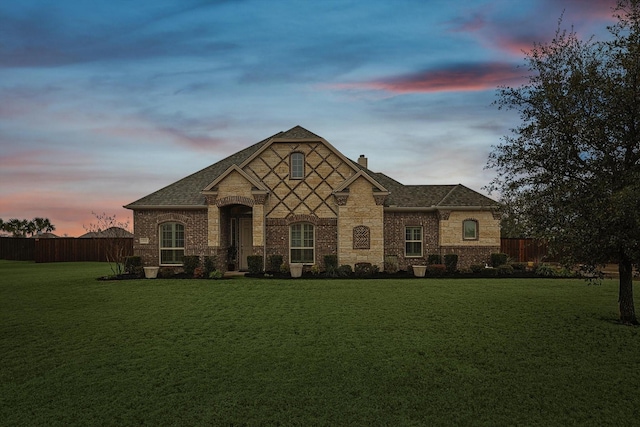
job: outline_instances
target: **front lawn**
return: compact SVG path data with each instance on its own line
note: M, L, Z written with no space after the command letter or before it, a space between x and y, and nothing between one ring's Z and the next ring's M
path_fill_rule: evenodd
M99 281L95 278L109 274L109 266L101 263L68 263L46 264L0 261L0 419L3 425L155 425L631 425L640 417L640 329L617 324L617 281L605 280L602 286L589 286L582 280L538 279L292 280L236 278L221 281L199 280L161 280Z

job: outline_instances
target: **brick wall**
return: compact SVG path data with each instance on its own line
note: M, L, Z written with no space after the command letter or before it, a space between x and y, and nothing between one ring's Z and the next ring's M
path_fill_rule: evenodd
M384 213L384 230L385 256L397 256L399 269L406 271L409 265L425 265L427 256L432 253L438 253L439 249L438 218L436 212L390 212L388 211ZM413 258L415 257L405 258L405 226L423 226L423 257Z
M315 262L320 265L321 270L324 268L324 255L335 255L337 246L337 220L334 218L319 218L303 215L287 218L272 218L266 220L266 231L267 243L266 252L267 260L270 255L282 255L284 263L289 264L289 230L290 225L296 222L308 222L314 224L315 230Z
M138 210L134 212L134 254L141 256L144 266L159 266L159 228L162 223L169 222L182 223L185 227L185 255L217 255L217 251L213 250L207 246L207 210L203 208L202 210ZM148 243L141 243L141 239L148 240Z

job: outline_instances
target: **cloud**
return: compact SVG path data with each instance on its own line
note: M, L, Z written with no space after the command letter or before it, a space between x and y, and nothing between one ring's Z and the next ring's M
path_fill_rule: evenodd
M426 70L414 73L384 78L363 82L336 84L330 87L341 90L369 90L390 92L398 94L417 93L450 92L461 92L491 90L501 85L516 84L524 80L522 74L514 65L503 63L486 63L482 64L461 64Z

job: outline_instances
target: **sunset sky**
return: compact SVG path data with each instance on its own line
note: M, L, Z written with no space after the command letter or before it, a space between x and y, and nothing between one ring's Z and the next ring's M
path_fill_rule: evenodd
M523 52L535 42L550 42L564 10L563 27L573 27L580 36L605 38L615 0L395 0L329 1L203 0L69 1L24 0L0 2L0 219L46 217L56 226L55 235L79 236L95 218L91 212L113 214L124 222L132 213L121 207L275 133L299 125L321 136L354 161L361 153L369 158L369 168L407 184L462 184L482 192L494 175L484 169L490 149L517 123L517 115L493 107L498 85L518 86L524 79Z

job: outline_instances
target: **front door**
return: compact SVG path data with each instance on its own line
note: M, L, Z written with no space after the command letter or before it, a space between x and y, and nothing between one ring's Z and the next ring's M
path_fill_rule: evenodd
M239 226L239 270L248 270L248 264L247 257L252 254L253 247L252 230L252 218L240 218Z

